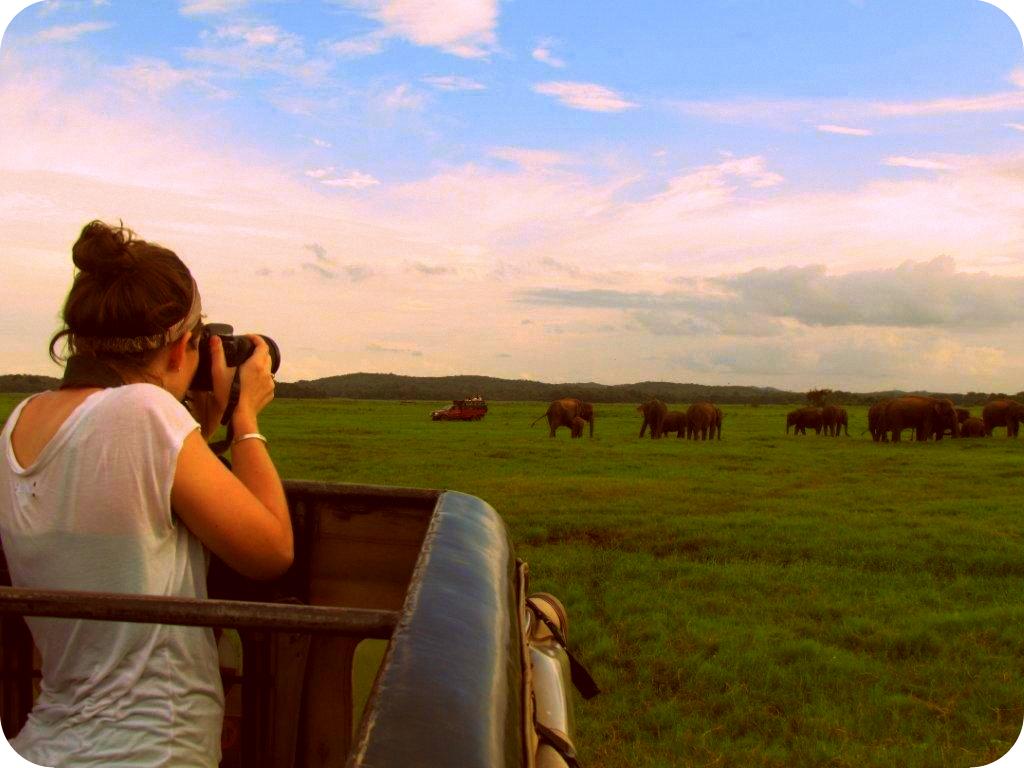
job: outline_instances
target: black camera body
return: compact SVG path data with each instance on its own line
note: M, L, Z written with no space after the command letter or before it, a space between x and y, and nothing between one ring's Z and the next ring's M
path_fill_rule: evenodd
M211 323L203 326L199 342L199 365L188 389L199 391L212 391L212 359L209 342L212 336L220 337L224 351L227 367L238 367L253 354L255 347L249 337L233 335L233 327L227 324ZM267 343L271 358L271 372L275 374L280 365L281 357L277 344L270 338L261 334L261 338Z

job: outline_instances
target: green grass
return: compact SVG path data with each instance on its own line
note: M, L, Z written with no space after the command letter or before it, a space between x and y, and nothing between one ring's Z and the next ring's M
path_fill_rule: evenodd
M851 437L785 436L785 407L726 406L722 442L637 439L641 419L631 405L598 405L595 439L570 440L565 428L551 441L543 421L531 428L544 403L493 403L486 419L473 423L430 422L429 411L443 403L279 400L260 419L283 477L455 489L482 497L501 513L532 573L532 588L558 594L570 611L570 639L606 692L590 702L575 701L581 762L588 766L981 766L1008 751L1024 721L1024 512L1024 442L1005 438L877 445L860 432L866 427L866 408L851 408ZM16 398L0 399L0 415L6 415Z

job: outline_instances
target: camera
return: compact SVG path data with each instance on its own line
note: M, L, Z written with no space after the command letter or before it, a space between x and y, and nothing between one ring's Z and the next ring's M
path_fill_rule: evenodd
M219 336L223 346L227 367L238 367L253 354L255 347L249 337L233 335L233 327L227 324L212 323L203 325L199 342L199 365L188 389L199 391L212 391L212 360L209 341L212 336ZM281 357L279 348L271 338L261 334L260 336L267 344L271 359L271 372L275 374L280 365Z

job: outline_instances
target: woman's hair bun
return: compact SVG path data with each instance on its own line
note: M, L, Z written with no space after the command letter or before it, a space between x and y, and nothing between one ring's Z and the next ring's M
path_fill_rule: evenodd
M112 227L100 221L92 221L85 226L72 249L73 262L81 271L101 275L117 275L133 269L136 265L138 259L129 246L134 240L134 233L122 225Z

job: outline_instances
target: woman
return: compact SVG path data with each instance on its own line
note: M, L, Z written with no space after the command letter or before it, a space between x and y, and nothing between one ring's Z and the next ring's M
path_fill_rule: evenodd
M51 340L51 357L62 338L70 354L61 388L30 397L15 408L2 432L7 460L0 462L0 534L14 586L205 598L209 551L246 576L269 579L289 568L293 554L292 530L282 486L259 430L257 416L272 399L274 387L266 343L253 335L254 354L239 367L240 391L233 417L232 471L206 446L222 415L235 369L227 369L219 339L211 337L213 393L191 393L193 413L182 404L198 365L202 302L189 270L172 251L138 239L128 229L91 222L71 250L77 271L63 310L64 328ZM42 659L41 692L25 726L11 743L22 756L46 766L217 766L223 702L214 634L205 628L56 619L27 618Z

